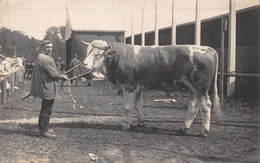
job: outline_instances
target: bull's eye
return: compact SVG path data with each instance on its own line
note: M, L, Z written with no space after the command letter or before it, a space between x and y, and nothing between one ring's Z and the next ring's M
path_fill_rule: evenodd
M102 56L103 55L99 53L94 56L97 58L101 58Z

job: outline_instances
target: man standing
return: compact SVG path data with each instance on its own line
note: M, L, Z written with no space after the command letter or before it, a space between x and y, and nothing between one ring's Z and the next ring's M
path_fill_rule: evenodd
M70 62L69 67L69 69L74 68L72 67L79 66L68 73L70 74L68 75L70 79L71 78L74 77L80 74L80 70L81 72L79 64L81 63L78 59L78 55L75 53L74 52L73 58ZM76 87L78 83L78 79L76 77L74 80L70 80L71 84L72 84L75 79L76 82Z
M57 82L59 79L68 80L68 77L59 73L57 69L57 67L53 58L51 57L52 53L53 44L50 40L44 39L41 45L41 51L38 55L35 63L35 67L32 78L32 81L30 94L36 98L42 98L41 109L38 123L39 127L40 135L46 137L56 137L56 135L48 132L48 127L53 107L54 102L58 92L58 84Z

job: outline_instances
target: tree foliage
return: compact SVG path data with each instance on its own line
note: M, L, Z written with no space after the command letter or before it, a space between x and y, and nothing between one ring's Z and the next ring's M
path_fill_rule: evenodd
M54 60L58 60L59 57L60 59L61 57L62 61L66 61L66 54L65 37L65 26L57 27L53 26L49 28L48 28L45 34L45 38L47 38L53 41L53 52L52 52Z
M0 29L0 44L2 48L2 52L5 56L10 57L23 57L27 58L28 61L35 60L37 55L39 52L39 44L40 46L42 40L38 40L32 37L31 38L19 31L13 31L7 28L3 27L1 28ZM65 26L58 27L52 26L46 30L45 37L53 41L53 58L57 61L59 57L61 60L65 62L66 60L66 56L65 35Z
M0 28L0 44L2 48L2 50L1 48L3 54L8 57L24 57L28 59L29 60L33 60L37 54L38 52L36 47L38 47L40 43L40 41L35 39L34 37L30 38L19 31L11 31L10 29L3 27L4 28Z

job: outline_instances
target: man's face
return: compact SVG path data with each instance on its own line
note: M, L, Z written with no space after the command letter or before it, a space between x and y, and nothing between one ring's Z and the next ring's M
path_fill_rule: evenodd
M51 43L47 43L49 44L45 44L44 51L47 55L51 55L52 50L53 48L53 44Z

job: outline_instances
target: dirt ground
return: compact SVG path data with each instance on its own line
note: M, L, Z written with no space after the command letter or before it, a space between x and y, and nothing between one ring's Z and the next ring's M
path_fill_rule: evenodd
M178 131L184 120L187 110L187 96L185 91L174 92L169 98L164 92L153 90L146 90L144 93L144 101L145 127L134 127L128 131L122 131L123 109L123 99L108 87L104 81L94 81L94 87L86 87L84 81L81 80L78 87L72 86L72 93L77 102L75 110L68 95L65 95L62 101L62 96L56 100L50 124L50 128L58 137L51 139L39 137L37 132L38 128L37 124L40 107L40 99L29 98L29 100L21 101L29 90L30 80L26 80L27 84L19 84L20 89L10 94L7 104L1 105L0 112L0 162L82 162L86 163L90 162L111 163L144 163L215 162L260 162L259 143L259 106L253 105L244 100L227 99L225 102L223 110L224 114L224 120L222 124L216 124L214 115L212 116L211 127L208 137L203 138L198 135L201 127L201 118L199 113L187 135L181 135ZM173 97L177 102L167 102L153 101L156 99L168 99ZM96 161L92 160L88 154L92 154L97 157ZM136 119L136 111L133 110L133 119Z

